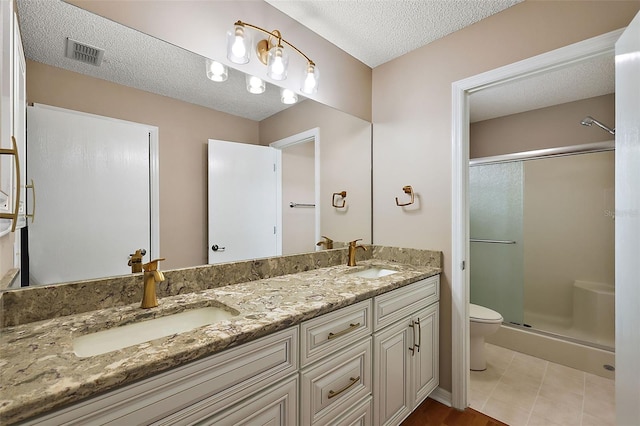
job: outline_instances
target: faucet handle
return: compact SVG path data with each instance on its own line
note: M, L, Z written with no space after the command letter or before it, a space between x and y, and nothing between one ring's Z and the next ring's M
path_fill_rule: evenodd
M356 246L358 241L362 241L362 239L357 239L355 240L354 240L350 242L349 241L349 245L356 247L354 246Z
M153 260L143 265L143 269L148 272L155 271L157 271L158 266L158 262L166 260L165 258L159 258L154 260Z

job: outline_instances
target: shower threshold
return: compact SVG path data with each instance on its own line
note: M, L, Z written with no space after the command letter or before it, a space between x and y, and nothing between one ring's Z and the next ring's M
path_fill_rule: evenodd
M503 326L517 329L526 330L527 332L549 337L597 349L615 353L615 348L609 345L601 344L560 333L538 329L533 326L528 324L508 323L503 323Z

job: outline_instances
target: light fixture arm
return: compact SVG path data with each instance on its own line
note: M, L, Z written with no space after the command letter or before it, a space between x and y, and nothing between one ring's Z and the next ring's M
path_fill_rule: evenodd
M292 44L284 39L281 34L279 30L269 31L255 25L251 24L239 20L233 25L252 28L266 34L270 37L274 37L278 39L278 45L281 45L281 43L284 43L293 49L299 54L306 59L309 64L315 67L315 63L306 55L300 50Z

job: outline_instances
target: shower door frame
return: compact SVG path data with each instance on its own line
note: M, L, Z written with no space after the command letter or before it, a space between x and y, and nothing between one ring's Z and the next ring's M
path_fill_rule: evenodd
M469 163L469 133L470 115L469 95L477 91L521 78L561 68L568 65L602 55L615 53L615 43L625 29L620 29L561 48L452 83L452 278L451 287L452 309L452 386L451 404L454 408L464 410L468 405L468 385L470 381L469 364L469 271L466 267L469 257L469 212L468 199Z

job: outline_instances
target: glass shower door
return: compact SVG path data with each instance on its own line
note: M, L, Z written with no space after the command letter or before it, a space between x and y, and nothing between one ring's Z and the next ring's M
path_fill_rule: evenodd
M469 177L470 236L470 299L472 303L484 306L499 312L507 323L523 324L524 315L523 289L524 285L523 220L523 164L519 161L506 163L476 165L470 166Z

